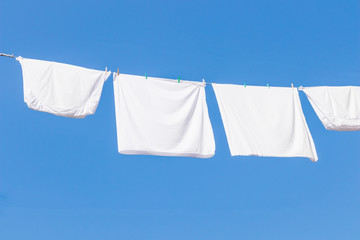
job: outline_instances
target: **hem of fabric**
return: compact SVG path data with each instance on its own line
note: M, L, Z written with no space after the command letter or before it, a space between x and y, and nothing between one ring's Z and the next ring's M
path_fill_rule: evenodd
M199 153L181 153L163 152L152 151L140 150L120 150L118 151L120 154L133 155L150 155L159 156L178 157L185 157L204 158L210 158L214 156L216 154L214 153L203 153L205 154Z
M319 159L307 156L302 156L298 155L294 156L282 156L270 155L254 154L249 154L235 153L231 153L232 158L234 156L249 156L266 157L277 157L290 158L299 157L303 158L307 158L313 162L317 162L318 160Z
M325 129L329 130L338 131L359 131L360 129L360 119L350 119L338 118L334 116L330 116L336 120L331 120L325 116L319 117L321 116L318 116L320 120L323 124L325 128Z
M89 100L87 103L82 106L73 108L69 110L61 109L57 107L51 107L44 104L38 99L34 96L30 94L30 96L26 96L25 101L27 105L30 109L43 112L50 113L54 115L59 116L75 118L83 118L89 115L93 115L95 113L98 103L98 101L93 100ZM59 112L66 112L65 114Z
M183 83L197 85L197 86L206 87L206 83L205 82L201 82L185 80L180 80L180 83L179 80L163 78L153 77L149 77L148 75L147 80L152 80L165 81L174 83L179 84ZM144 76L135 75L125 74L121 74L117 75L116 73L116 77L126 76L136 78L143 78Z
M87 68L86 67L78 66L66 63L59 62L46 60L35 59L29 58L25 58L21 56L19 56L14 59L18 61L21 63L21 61L26 60L42 61L52 63L63 65L79 68L77 69L81 69L93 71L101 71L106 72L103 70L99 70ZM111 73L111 71L107 71L107 73L109 73L108 77Z

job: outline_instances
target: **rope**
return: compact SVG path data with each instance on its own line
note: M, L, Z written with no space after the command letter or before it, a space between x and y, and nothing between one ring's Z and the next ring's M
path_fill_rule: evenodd
M0 53L0 56L8 57L12 58L16 58L13 53L12 55L11 55L3 53Z

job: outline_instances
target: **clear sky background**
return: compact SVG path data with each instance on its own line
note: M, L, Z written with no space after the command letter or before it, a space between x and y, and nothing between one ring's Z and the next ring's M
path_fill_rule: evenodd
M122 155L117 152L114 100L111 76L106 83L96 114L82 119L71 119L29 110L23 100L22 75L20 64L13 59L1 57L0 65L0 239L5 240L154 239L158 240L193 239L306 240L360 239L360 132L338 132L325 130L304 94L300 92L302 106L317 149L319 161L315 163L305 158L231 157L212 86L206 86L207 101L216 141L216 155L209 159ZM203 78L208 82L279 86L358 85L360 78L360 4L358 0L314 0L289 1L283 0L223 1L113 1L101 0L75 1L1 0L0 5L0 51L30 58L55 61L101 70L108 69L115 72L118 67L122 73L159 77L199 81Z

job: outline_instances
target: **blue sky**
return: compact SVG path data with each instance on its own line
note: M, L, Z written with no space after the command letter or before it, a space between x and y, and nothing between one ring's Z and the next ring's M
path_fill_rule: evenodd
M360 132L338 132L325 130L302 91L300 96L304 112L318 152L319 161L314 163L304 158L231 157L212 86L206 87L207 100L216 142L216 155L210 159L121 155L117 153L114 101L111 79L105 83L101 100L95 115L80 119L71 119L29 110L23 100L21 69L19 63L9 58L0 58L1 83L0 96L0 240L34 239L38 240L107 239L247 239L251 240L286 239L360 239ZM100 70L107 69L124 73L177 79L180 75L183 79L199 81L204 77L207 82L279 86L355 85L359 85L360 73L360 4L357 0L247 1L69 1L17 1L3 0L0 4L0 51L30 58L56 61Z

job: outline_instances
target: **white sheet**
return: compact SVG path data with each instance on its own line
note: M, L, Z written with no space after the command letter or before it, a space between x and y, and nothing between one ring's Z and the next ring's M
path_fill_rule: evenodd
M355 131L360 130L360 87L350 86L336 87L332 87L325 86L321 87L300 87L299 89L305 92L313 108L326 129L330 130L343 131Z
M71 65L47 61L37 60L18 57L17 59L21 64L23 73L24 99L30 109L46 112L61 116L76 118L83 118L88 115L94 114L98 105L104 83L111 73L109 72L93 70Z
M205 95L205 84L200 82L181 81L157 78L141 76L137 76L114 73L114 90L117 128L118 148L119 153L128 154L161 155L159 156L182 156L189 157L208 158L213 156L215 152L215 143L212 129L208 113Z
M302 110L297 88L271 87L244 86L228 84L212 84L214 89L220 110L228 142L232 156L239 155L248 155L276 157L306 157L313 161L317 161L317 156L315 146L304 116Z

